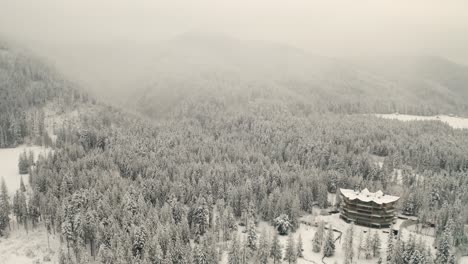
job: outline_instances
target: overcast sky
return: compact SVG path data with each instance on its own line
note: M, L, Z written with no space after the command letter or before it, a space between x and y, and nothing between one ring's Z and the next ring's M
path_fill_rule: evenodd
M0 34L34 45L40 43L48 45L81 44L101 44L111 42L150 44L190 31L217 32L245 39L269 40L286 43L321 55L338 56L393 54L423 54L438 55L468 64L468 1L464 0L284 0L201 0L185 1L173 0L169 1L151 0L0 0Z

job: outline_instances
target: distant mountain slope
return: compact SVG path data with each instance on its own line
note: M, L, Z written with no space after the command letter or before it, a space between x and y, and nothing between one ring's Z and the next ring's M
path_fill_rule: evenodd
M466 115L468 111L468 69L446 60L426 57L382 60L358 61L342 60L315 56L298 49L278 44L250 41L243 41L223 36L188 34L174 39L156 48L146 67L146 77L134 86L141 86L130 99L131 103L145 113L155 116L164 115L175 110L182 102L204 99L208 97L223 98L228 101L246 103L259 98L277 100L296 108L299 104L302 111L327 111L349 113L358 113L379 112L384 113L397 112L419 114L457 113Z
M23 143L26 137L34 139L45 135L44 130L44 114L41 108L49 101L53 99L58 99L62 100L64 104L69 104L78 99L85 99L86 95L63 78L51 68L42 63L40 60L24 52L11 48L4 42L0 42L0 147L10 147Z

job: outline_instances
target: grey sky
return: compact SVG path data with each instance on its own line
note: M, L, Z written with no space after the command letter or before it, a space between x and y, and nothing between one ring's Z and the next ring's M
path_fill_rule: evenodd
M230 0L161 1L157 0L1 0L0 17L0 33L18 40L55 45L74 43L85 43L90 44L120 41L128 43L149 44L192 30L213 31L248 39L270 40L290 44L321 55L341 56L371 54L385 54L400 53L441 55L457 61L468 62L468 0L322 0Z

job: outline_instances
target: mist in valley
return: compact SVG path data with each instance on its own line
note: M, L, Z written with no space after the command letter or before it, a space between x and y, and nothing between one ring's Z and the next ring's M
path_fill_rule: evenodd
M438 264L468 263L468 15L468 1L458 0L352 0L232 1L224 0L176 1L143 0L0 0L0 264L54 263L65 264L245 264L249 263Z

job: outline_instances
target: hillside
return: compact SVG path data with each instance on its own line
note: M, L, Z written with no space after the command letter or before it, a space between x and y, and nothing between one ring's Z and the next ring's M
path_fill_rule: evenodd
M46 132L44 123L45 115L42 107L53 100L58 100L61 104L70 106L74 101L87 101L87 95L70 82L66 80L52 68L43 63L41 60L30 54L19 49L13 49L5 42L0 42L0 148L13 147L28 141L29 143L42 142L50 142Z
M230 259L237 263L272 262L283 258L288 252L278 247L270 254L275 241L285 248L303 236L303 248L309 249L297 263L320 260L325 250L310 241L321 229L338 230L327 232L331 238L334 232L348 236L347 240L329 241L340 248L325 261L341 261L344 255L362 250L357 241L346 249L342 246L353 234L370 237L370 229L380 240L387 239L370 254L370 241L364 257L357 255L354 260L359 263L379 263L381 257L391 256L389 263L404 263L405 256L430 260L443 257L455 259L466 252L468 241L464 228L468 222L467 193L468 179L468 130L456 129L436 120L405 122L381 119L372 115L342 114L375 110L361 101L380 96L370 86L384 81L368 77L363 81L355 76L369 76L370 70L358 73L333 60L310 63L302 52L287 47L274 58L265 46L231 45L234 40L215 40L207 47L201 39L198 47L190 45L185 52L173 42L155 65L160 65L152 78L159 85L151 85L142 92L146 97L132 102L152 118L118 107L92 103L93 99L81 94L54 74L49 74L42 62L26 63L16 58L29 58L6 50L6 56L19 64L5 63L4 72L19 74L18 78L8 79L3 91L11 95L9 103L16 113L39 111L61 124L54 132L54 141L52 154L28 163L30 184L26 188L11 191L0 189L0 242L13 249L0 252L9 256L11 251L28 254L21 241L29 238L44 243L44 235L57 234L51 242L57 247L34 256L51 255L61 263L217 263ZM416 223L409 221L400 230L404 235L394 237L390 228L354 228L337 216L316 216L335 210L339 199L339 188L379 190L400 197L396 210L421 220ZM36 103L23 103L36 97L23 92L46 93L51 89L55 92ZM296 80L311 80L308 84L292 86L285 85ZM260 55L254 58L251 54L234 50L240 46ZM13 144L27 140L31 136L19 134ZM197 55L201 49L203 59L214 53L211 60L201 60ZM328 86L309 87L315 80ZM17 222L10 238L8 224L15 223ZM8 164L12 175L16 175L15 164ZM21 255L16 257L27 262L30 257ZM29 85L36 82L45 83L38 87ZM311 76L303 68L319 74ZM20 233L32 229L31 236ZM199 40L185 40L178 45ZM36 241L25 246L35 247ZM15 193L11 198L4 193ZM33 77L44 71L40 78ZM38 122L44 126L50 122Z
M300 109L292 110L308 113L312 112L359 113L391 113L396 112L427 115L456 113L463 116L468 113L467 95L468 68L443 59L431 57L374 58L366 60L339 59L316 56L292 47L271 43L239 40L224 36L212 35L186 34L155 47L144 68L140 82L135 83L136 90L130 100L130 104L138 108L145 113L154 116L166 115L182 102L199 99L200 95L225 98L226 100L244 104L257 98L279 100L291 105L301 105Z

